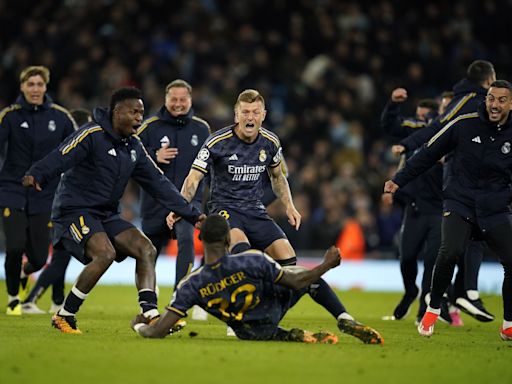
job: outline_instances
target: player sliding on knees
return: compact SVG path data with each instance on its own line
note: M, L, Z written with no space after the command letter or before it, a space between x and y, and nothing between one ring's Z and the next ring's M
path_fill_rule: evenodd
M335 344L339 340L336 334L323 331L315 333L295 328L287 330L280 327L279 323L286 313L305 293L309 293L317 303L330 303L326 308L337 320L338 327L341 332L350 334L369 344L383 344L383 339L377 331L354 320L347 313L335 294L321 277L327 271L338 266L341 260L339 249L332 247L325 253L323 262L311 270L297 266L283 267L261 251L249 250L235 255L228 254L230 225L222 216L216 214L209 216L204 222L201 230L205 255L205 265L187 276L180 283L165 313L157 322L150 324L148 318L138 314L132 322L132 328L144 338L162 338L169 334L175 323L186 315L187 311L196 304L215 317L227 323L234 331L238 338L246 340L269 340Z

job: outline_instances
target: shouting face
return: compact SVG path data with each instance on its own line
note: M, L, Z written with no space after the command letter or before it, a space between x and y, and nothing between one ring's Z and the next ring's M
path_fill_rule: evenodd
M256 101L251 103L242 101L237 106L235 112L235 122L237 123L236 132L241 139L248 142L251 142L255 140L258 134L260 128L266 116L266 112L261 101Z
M143 120L144 106L141 99L127 99L117 104L113 111L112 119L113 121L113 130L122 137L128 137L136 133L138 128L140 127Z
M507 120L510 110L512 106L512 96L510 91L508 88L494 87L490 87L487 94L485 104L486 102L486 108L489 118L491 122L499 124L503 124Z

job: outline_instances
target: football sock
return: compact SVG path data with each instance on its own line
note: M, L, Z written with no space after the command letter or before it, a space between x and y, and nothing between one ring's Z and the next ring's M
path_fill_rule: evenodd
M338 321L343 319L344 320L355 320L348 312L344 312L340 314L337 318Z
M475 300L479 299L479 292L476 290L467 290L466 293L467 293L467 297L471 300Z
M296 257L292 257L287 259L281 260L276 260L276 262L280 264L282 266L295 266L297 263L297 259Z
M14 309L19 302L20 302L18 294L14 296L8 295L8 306L12 309Z
M319 279L318 281L312 284L308 288L308 292L312 299L316 302L322 306L337 319L342 313L347 312L345 308L339 299L331 288L323 279Z
M235 254L243 252L248 250L251 249L251 245L247 242L239 242L232 247L231 252L233 254Z
M77 313L81 305L88 295L82 292L74 285L65 300L64 306L59 312L60 315L69 316L73 315Z
M145 313L149 311L154 309L157 310L157 296L155 291L150 289L142 289L138 291L139 299L139 304L141 308L143 313Z
M512 321L509 321L505 320L504 319L502 328L505 329L512 327Z

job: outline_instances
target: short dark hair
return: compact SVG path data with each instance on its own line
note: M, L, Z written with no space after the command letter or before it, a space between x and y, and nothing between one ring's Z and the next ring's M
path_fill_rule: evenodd
M137 88L133 87L124 87L116 90L113 93L110 100L110 110L113 111L118 104L123 101L131 99L142 99L142 95L141 91Z
M204 243L210 243L221 242L225 240L229 233L230 228L227 220L223 217L217 214L213 214L208 216L202 224L201 229L201 237Z
M493 64L491 62L484 60L476 60L470 64L467 70L467 78L471 81L478 84L482 84L492 76L495 72Z
M73 118L79 127L85 124L91 120L92 116L91 112L89 110L82 108L78 108L70 111L70 113Z
M436 112L439 107L439 103L436 100L432 99L423 99L418 102L418 107L427 108L432 110Z
M512 92L512 85L509 81L505 80L495 80L490 86L490 87L499 88L504 88L508 89L511 94Z

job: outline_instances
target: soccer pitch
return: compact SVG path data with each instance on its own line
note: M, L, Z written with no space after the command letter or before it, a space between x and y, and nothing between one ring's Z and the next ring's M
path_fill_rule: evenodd
M381 321L381 315L390 314L401 294L396 293L374 293L355 291L338 292L344 304L357 319L379 330L385 339L384 346L366 345L352 337L338 333L335 322L328 313L306 296L287 315L281 324L286 327L299 327L314 331L321 329L335 331L341 339L337 345L317 345L277 342L249 342L226 336L226 328L224 324L210 316L206 322L188 320L188 326L180 333L161 340L142 339L130 329L129 322L138 310L135 287L122 286L97 286L88 298L78 316L78 324L84 335L65 335L50 327L50 315L26 315L15 318L0 314L0 383L134 383L167 382L206 383L234 382L245 383L412 383L485 382L512 383L510 363L512 356L512 342L501 342L498 333L502 317L501 298L497 296L484 297L487 308L496 315L496 320L490 323L480 323L463 314L465 326L458 329L438 322L433 338L428 339L418 336L414 324L415 305L406 321ZM160 307L162 311L170 296L172 288L162 288L160 294ZM48 292L39 303L41 308L49 308ZM5 286L1 281L0 297L6 297ZM195 337L190 336L191 332L198 333Z

